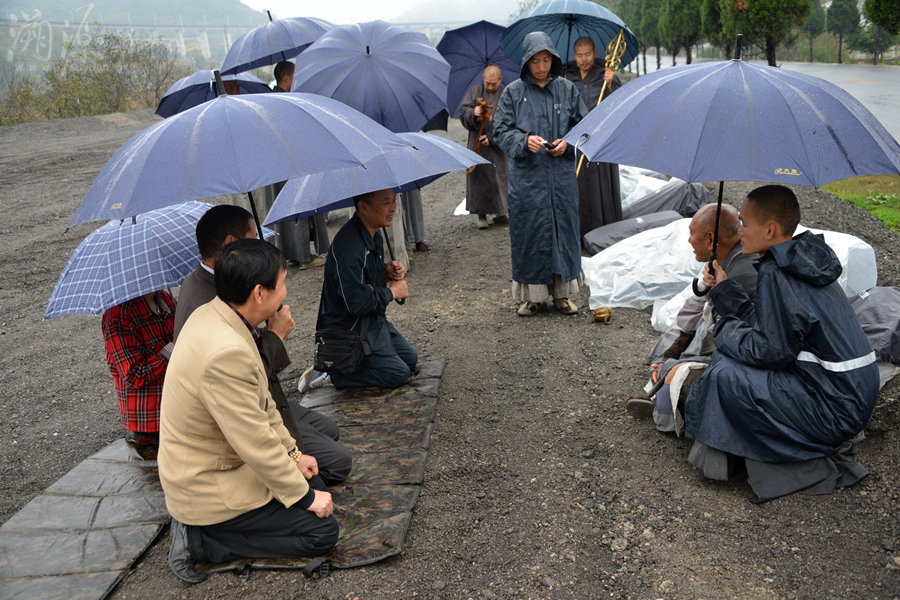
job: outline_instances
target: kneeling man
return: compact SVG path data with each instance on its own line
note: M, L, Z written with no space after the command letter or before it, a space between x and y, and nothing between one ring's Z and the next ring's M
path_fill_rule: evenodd
M185 582L196 583L206 578L194 566L202 562L218 563L243 558L315 556L329 551L337 541L339 527L332 515L332 501L317 475L316 459L300 452L284 424L269 391L268 378L255 341L256 326L275 316L286 296L284 258L275 247L261 240L245 239L227 245L215 266L216 298L197 309L182 329L170 361L162 397L160 428L159 472L168 510L173 516L169 564L174 573Z
M800 219L799 205L793 192L784 186L770 185L753 190L742 204L740 234L744 253L759 254L756 302L751 302L745 290L714 263L714 278L707 271L703 282L712 287L709 296L721 318L713 330L717 350L706 373L691 387L685 407L686 436L710 448L745 459L752 488L762 500L795 491L830 492L837 485L850 485L866 474L864 469L846 477L835 477L841 466L797 462L829 459L862 430L871 416L880 386L874 351L837 280L843 269L837 257L821 236L807 231L791 238ZM786 463L801 467L788 472Z
M366 319L368 330L366 338L372 353L366 356L359 371L348 375L328 375L309 368L300 379L299 388L301 392L330 384L338 388L365 386L396 388L406 383L418 360L417 352L386 318L386 309L393 300L409 297L403 264L395 260L385 264L380 228L391 226L397 204L394 192L389 189L359 195L354 198L355 213L336 235L327 256L317 329L329 328L360 332Z

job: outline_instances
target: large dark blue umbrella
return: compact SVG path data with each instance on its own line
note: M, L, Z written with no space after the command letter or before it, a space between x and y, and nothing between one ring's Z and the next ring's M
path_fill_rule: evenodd
M668 68L638 78L608 97L562 139L585 153L590 161L616 163L647 168L691 182L724 181L753 181L820 186L833 181L861 175L900 173L900 146L864 106L844 90L822 79L783 69L731 60Z
M739 60L741 39L738 35L734 60L668 68L642 77L626 85L595 108L562 139L582 151L590 161L616 163L647 168L691 182L720 181L718 203L721 207L724 181L755 181L816 186L859 175L900 174L900 145L859 101L842 89L819 78L769 66L756 65ZM718 212L710 265L717 256Z
M460 106L468 90L474 85L481 83L484 69L491 64L501 69L503 79L507 84L519 78L520 66L507 57L500 49L500 36L506 28L483 20L473 24L446 32L436 47L438 51L451 66L448 88L447 105L452 116L458 118Z
M585 0L549 0L522 14L511 24L501 36L500 45L503 52L515 62L521 64L523 39L529 33L541 30L550 36L564 64L574 60L573 48L574 42L581 37L591 37L602 61L608 44L622 31L626 47L620 66L628 65L638 55L638 42L633 33L622 20L609 10L599 4Z
M181 79L172 85L162 98L156 112L159 116L166 118L215 98L218 94L213 70L202 70ZM272 91L267 84L257 77L248 73L240 73L236 75L224 76L222 80L236 80L241 94L267 93Z
M326 172L290 180L286 183L265 219L266 224L297 220L323 212L353 205L353 196L367 192L390 188L398 193L422 187L449 172L468 168L478 164L491 164L488 160L454 142L426 133L400 133L401 137L409 143L410 147L387 152L368 162L365 166Z
M348 106L330 99L306 94L267 94L222 96L157 123L140 132L123 145L103 168L70 222L70 226L99 219L121 219L173 204L227 194L248 192L266 185L318 172L363 164L385 151L409 146L404 140Z
M417 132L442 110L446 109L447 88L450 66L437 51L425 35L380 21L336 27L323 36L298 57L291 91L318 94L344 102L394 132Z
M334 26L330 23L318 18L299 17L271 20L270 14L270 22L252 29L237 39L228 51L224 59L220 70L223 75L232 74L270 65L293 58L305 50L323 34Z

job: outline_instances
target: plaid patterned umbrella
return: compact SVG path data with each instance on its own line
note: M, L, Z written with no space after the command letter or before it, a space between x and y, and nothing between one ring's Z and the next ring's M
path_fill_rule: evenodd
M65 266L49 300L45 318L72 313L98 314L125 301L153 291L179 285L197 266L201 259L195 235L197 221L213 204L193 201L147 212L136 216L134 224L131 219L111 221L92 232L76 249ZM272 231L264 228L264 236L269 237L276 234Z

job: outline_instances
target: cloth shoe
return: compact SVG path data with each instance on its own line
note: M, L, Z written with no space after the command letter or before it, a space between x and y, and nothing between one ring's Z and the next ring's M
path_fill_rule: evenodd
M567 298L554 298L554 303L558 310L562 313L566 315L572 315L577 314L578 308L572 301Z
M633 397L627 399L625 407L627 412L635 419L642 419L649 418L653 416L654 405L651 399L647 397Z
M317 389L331 385L332 383L330 374L318 371L314 371L314 376L311 380L309 386L310 389Z
M420 241L415 244L415 250L418 252L430 251L432 248L428 243L423 240L424 241Z
M188 545L186 525L172 518L170 527L171 537L171 545L168 560L169 567L176 576L183 581L190 584L200 583L206 579L206 574L199 571L195 568L195 563L190 553Z
M517 311L518 316L531 316L535 314L543 307L543 303L540 304L528 301L521 305Z
M301 263L299 267L300 270L304 270L324 266L326 263L326 256L316 256L312 261L305 263Z
M509 225L509 217L506 215L498 215L494 217L492 223L495 225Z
M298 390L300 393L304 393L310 389L310 385L312 381L315 377L316 372L313 366L310 366L301 376L298 382Z
M477 228L480 229L488 229L490 225L489 224L487 220L486 215L479 215L479 218L477 224Z

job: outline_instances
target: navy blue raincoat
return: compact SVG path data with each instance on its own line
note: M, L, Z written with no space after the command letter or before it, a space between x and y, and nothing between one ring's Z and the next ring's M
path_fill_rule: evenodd
M537 135L550 142L561 138L588 113L576 87L562 76L562 63L549 37L540 31L527 35L523 43L523 65L520 78L504 89L494 115L493 139L508 157L509 173L509 191L508 200L513 277L516 282L527 284L553 284L553 274L559 274L563 282L575 280L581 271L580 231L578 212L578 186L575 174L576 163L573 148L569 147L562 156L554 158L545 149L533 154L527 147L527 136ZM543 50L549 51L553 57L549 79L542 88L529 73L528 60Z
M736 282L727 280L711 289L710 296L722 318L713 329L717 350L706 373L692 386L685 407L686 436L713 448L765 463L783 463L832 456L844 442L862 430L872 413L880 386L874 352L837 280L842 270L839 260L821 236L805 232L786 242L770 247L758 264L757 298L754 305Z

